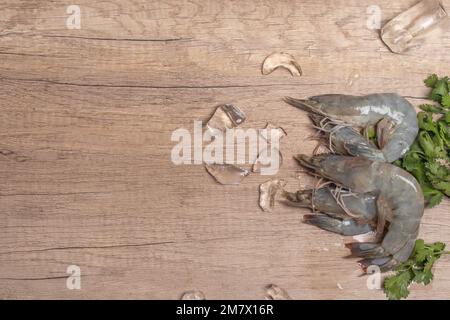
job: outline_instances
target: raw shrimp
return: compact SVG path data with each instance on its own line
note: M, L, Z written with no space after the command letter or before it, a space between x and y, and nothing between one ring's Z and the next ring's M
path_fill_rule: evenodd
M411 104L404 98L394 93L384 93L382 94L372 94L364 96L357 96L334 94L315 96L305 100L286 97L286 102L310 113L311 117L317 128L328 135L332 151L340 154L364 157L376 161L392 162L400 158L408 151L410 146L414 141L419 129L415 110ZM353 128L354 127L370 128L376 126L377 130L378 145L381 150Z
M315 189L301 190L294 193L284 191L283 198L285 204L292 206L309 208L314 212L318 211L335 218L343 220L329 219L325 216L319 215L310 215L304 216L305 223L319 219L323 220L322 228L339 233L343 235L356 235L373 231L376 224L376 196L371 193L358 194L338 186L331 186L327 185ZM329 230L327 222L330 222L332 230Z
M358 243L352 243L348 245L353 255L364 258L359 263L365 271L369 265L378 265L382 271L388 270L407 260L413 250L424 208L424 201L422 192L419 185L413 176L400 168L385 162L373 161L360 157L355 157L327 154L322 154L311 157L300 155L296 157L300 164L314 174L332 181L335 185L345 189L353 196L335 196L333 189L323 188L316 190L314 197L308 196L309 191L305 191L295 194L288 194L287 199L302 206L312 206L311 198L315 203L316 208L329 215L305 215L305 222L336 233L353 235L365 233L372 228L376 231L378 241L373 243L366 242Z

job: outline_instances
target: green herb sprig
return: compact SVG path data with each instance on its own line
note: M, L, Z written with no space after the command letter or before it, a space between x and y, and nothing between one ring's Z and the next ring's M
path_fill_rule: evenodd
M395 268L394 274L385 278L384 283L384 292L390 300L397 300L408 297L409 293L409 286L413 283L419 283L425 285L429 284L433 278L432 268L436 261L444 254L449 254L450 252L445 250L445 243L438 242L431 244L425 244L423 239L416 240L414 249L412 254L408 260Z
M419 132L416 140L409 150L402 159L396 161L395 164L401 167L415 176L422 188L423 194L428 207L433 207L440 203L445 195L450 197L450 95L449 91L450 87L450 82L449 77L445 77L439 78L435 73L424 80L425 85L431 89L428 98L436 103L434 104L423 104L418 107L423 111L418 113Z

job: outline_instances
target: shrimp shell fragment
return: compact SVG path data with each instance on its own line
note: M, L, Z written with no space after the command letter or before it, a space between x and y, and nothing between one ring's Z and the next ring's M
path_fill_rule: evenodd
M297 63L294 57L290 54L282 52L275 52L266 57L262 65L262 74L267 75L271 73L278 68L283 68L289 71L292 76L302 76L302 71L301 66Z
M278 286L273 284L269 284L265 289L266 289L266 295L265 299L268 300L292 300L292 299L286 291Z
M184 292L181 297L180 300L206 300L205 296L203 292L198 290L193 290L185 292Z
M262 210L267 212L271 212L275 204L275 200L277 195L279 191L281 191L286 184L285 180L277 179L271 179L260 185L260 193L259 204Z

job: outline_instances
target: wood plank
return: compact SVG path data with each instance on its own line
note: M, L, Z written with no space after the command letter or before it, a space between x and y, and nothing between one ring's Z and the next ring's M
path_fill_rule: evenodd
M277 176L287 179L291 189L314 184L313 180L300 172L292 156L298 152L311 153L316 143L304 138L313 131L305 114L283 103L281 98L287 95L303 97L323 93L342 92L358 94L388 91L410 96L416 105L427 92L421 81L429 72L441 73L450 67L448 31L418 50L402 56L391 54L381 42L376 31L365 28L369 1L247 1L245 5L226 1L153 2L138 0L105 1L95 4L85 0L77 1L82 10L82 27L79 31L66 29L65 1L6 1L0 3L0 177L3 182L0 188L0 298L124 298L177 299L185 290L200 289L211 299L259 299L264 297L264 285L275 283L288 291L293 298L334 299L383 299L383 292L368 290L354 259L342 259L348 252L344 247L345 239L302 224L300 215L307 211L280 206L271 214L261 212L258 206L258 186L269 177L251 175L239 186L217 185L201 166L175 166L170 159L172 132L180 126L191 130L194 120L207 120L216 105L226 102L237 103L247 114L246 128L262 128L268 120L281 126L289 133L281 142L285 161ZM446 200L437 208L426 211L420 235L428 241L450 242L450 201ZM266 55L277 50L285 50L296 56L304 71L304 77L294 78L282 71L262 77L259 66ZM435 280L431 286L413 288L412 298L448 298L450 285L449 259L443 257L436 267ZM387 20L414 3L408 0L393 2L384 0L376 2L383 10L383 20ZM67 290L66 285L66 267L72 264L80 265L82 272L82 290Z

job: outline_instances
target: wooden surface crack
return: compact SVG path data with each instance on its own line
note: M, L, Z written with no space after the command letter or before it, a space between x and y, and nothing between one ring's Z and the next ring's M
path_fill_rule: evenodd
M47 192L40 193L38 192L22 193L18 193L4 194L0 193L1 198L2 197L13 196L63 196L70 195L91 194L106 194L110 192L94 191L84 191L86 192L80 191L82 192L65 192L67 193L61 192L57 192L53 193Z
M142 247L162 245L169 244L174 244L174 241L164 241L162 242L152 242L137 244L121 244L117 245L97 246L77 246L57 247L40 249L28 250L23 250L4 252L0 252L0 255L3 255L19 253L25 253L46 252L51 251L72 250L95 249L112 249L116 248L137 247Z
M25 53L9 52L0 52L0 55L9 55L22 56L39 57L50 57L49 55L41 54L29 54Z
M116 41L137 42L167 42L186 41L190 41L194 39L192 38L172 38L150 39L128 38L119 38L97 37L75 36L67 35L45 35L42 37L49 38L57 38L76 39L85 40L106 41Z
M23 82L39 82L51 84L56 85L71 86L86 87L95 87L118 88L128 88L151 89L206 89L249 88L264 87L285 86L289 87L302 86L318 86L333 85L336 83L279 83L259 84L227 85L183 85L165 86L143 85L124 85L102 84L77 83L69 82L64 82L52 80L44 79L32 79L20 78L0 77L0 80Z
M58 276L46 277L28 278L10 278L6 277L4 278L0 278L0 280L4 280L21 281L41 281L59 279L66 279L71 275L67 275L65 276ZM83 275L83 278L87 276L88 275Z

